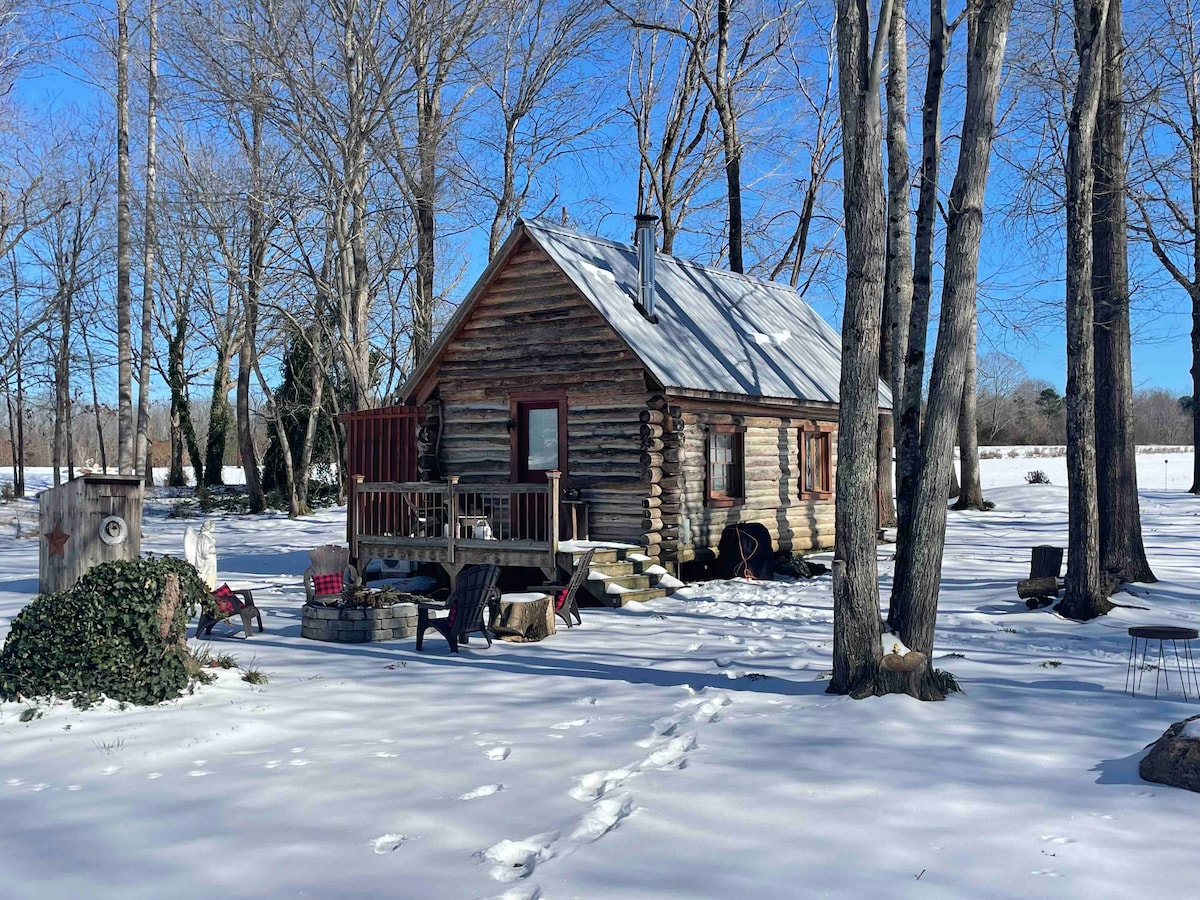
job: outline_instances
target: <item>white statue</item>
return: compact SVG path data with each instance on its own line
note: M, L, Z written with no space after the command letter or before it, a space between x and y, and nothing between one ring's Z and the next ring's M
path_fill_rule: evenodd
M211 591L217 587L217 556L215 539L213 535L213 524L211 520L203 522L198 532L190 525L185 529L184 542L184 558L197 569L200 579Z

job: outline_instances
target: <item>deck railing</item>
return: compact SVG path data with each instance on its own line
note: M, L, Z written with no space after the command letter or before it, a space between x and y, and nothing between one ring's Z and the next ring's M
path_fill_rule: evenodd
M549 565L554 565L558 549L560 521L560 473L550 472L546 484L461 484L458 476L451 476L446 483L404 482L367 482L361 475L351 478L347 512L347 534L352 557L360 557L360 543L386 543L400 559L408 549L415 558L422 551L439 550L452 565L482 554L491 556L543 554Z

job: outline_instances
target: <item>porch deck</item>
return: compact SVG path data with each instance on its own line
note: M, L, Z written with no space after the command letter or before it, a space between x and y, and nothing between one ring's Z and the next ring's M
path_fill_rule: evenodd
M360 565L373 558L440 563L454 578L465 565L487 563L505 566L537 567L553 578L559 564L561 495L559 472L550 472L546 484L461 484L458 476L450 476L446 482L367 482L360 475L351 480L347 516L347 537L351 555Z

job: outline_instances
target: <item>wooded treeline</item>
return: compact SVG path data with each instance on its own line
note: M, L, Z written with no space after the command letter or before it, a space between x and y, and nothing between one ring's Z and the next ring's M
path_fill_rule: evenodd
M252 509L263 506L261 431L268 430L292 514L304 513L311 462L340 448L339 413L387 402L465 289L470 262L494 252L517 216L547 215L624 238L636 208L661 216L663 248L793 284L809 296L845 292L843 331L850 336L841 441L874 448L874 464L845 470L846 515L870 522L863 510L895 444L897 481L900 558L891 621L920 650L932 639L930 615L954 444L965 448L960 506L983 506L974 448L1003 408L978 358L997 326L1025 326L1031 309L1069 326L1071 371L1059 418L1069 445L1111 452L1115 472L1138 428L1128 362L1132 303L1186 296L1196 313L1193 346L1200 355L1200 161L1198 15L1190 3L1064 5L1056 0L975 0L952 8L945 0L793 4L761 0L434 0L123 0L50 6L0 0L0 331L6 436L19 492L32 417L49 415L51 460L81 463L76 443L94 445L96 463L141 472L151 444L165 445L173 479L217 484L230 445L246 470ZM1029 246L1020 263L1044 262L1043 289L1021 297L996 264L1016 235ZM891 384L897 407L879 431L866 403L876 373ZM169 402L165 434L154 430L153 399ZM1003 209L1003 228L983 227L988 208Z

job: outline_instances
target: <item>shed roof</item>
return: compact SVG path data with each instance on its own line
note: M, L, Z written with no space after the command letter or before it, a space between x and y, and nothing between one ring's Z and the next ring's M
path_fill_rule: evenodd
M638 272L636 248L537 219L519 222L513 238L523 230L549 256L665 388L813 402L838 403L841 349L840 336L791 287L698 264L662 253L656 254L656 320L652 323L637 309ZM437 343L426 363L433 363L478 296L474 289ZM890 409L892 399L885 384L879 383L879 406ZM422 365L404 391L410 390L428 369ZM491 265L479 282L486 282L493 270Z

